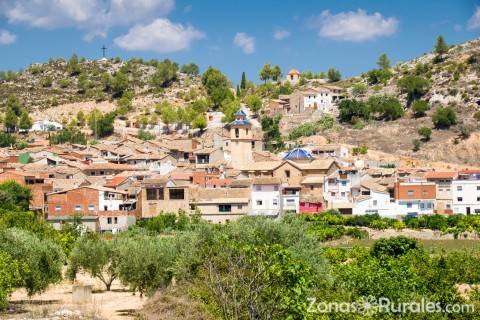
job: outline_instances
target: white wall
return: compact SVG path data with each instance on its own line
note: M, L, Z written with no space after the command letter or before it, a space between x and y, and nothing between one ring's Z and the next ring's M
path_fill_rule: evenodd
M480 197L480 180L454 180L452 183L452 196L453 212L456 214L467 214L467 208L470 208L470 214L480 214L480 201L477 201L477 198ZM462 197L461 201L459 201L458 197Z
M394 217L398 215L397 211L397 207L395 203L390 201L390 197L389 193L379 192L371 190L370 198L361 201L355 202L353 210L353 215L358 215L373 214L377 213L383 217Z
M251 211L251 215L278 215L280 211L280 185L252 185L251 202L252 200ZM257 204L257 201L262 201L261 205ZM274 189L277 187L277 190ZM260 188L260 190L257 189Z
M426 214L433 214L435 206L436 201L432 199L433 200L420 200L412 199L410 200L397 200L396 202L398 215L419 214L417 215Z
M333 111L332 97L330 93L326 92L321 92L319 93L313 94L313 93L309 95L308 94L304 95L304 108L306 109L310 108L314 108L316 102L318 110L329 113Z
M125 202L122 200L105 200L104 197L104 191L99 191L99 207L97 210L101 211L105 211L104 208L106 205L108 209L107 211L120 210L119 206Z

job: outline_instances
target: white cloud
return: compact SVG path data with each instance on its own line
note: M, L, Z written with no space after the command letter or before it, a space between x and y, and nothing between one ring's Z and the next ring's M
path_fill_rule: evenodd
M471 30L480 28L480 7L477 7L472 17L469 19L468 24L468 28L471 29Z
M14 43L16 40L16 35L13 34L6 30L1 30L0 28L0 45L6 45Z
M188 49L193 41L204 38L205 34L197 30L193 27L189 25L185 26L181 24L176 24L167 19L159 19L154 20L152 23L145 25L140 24L133 27L129 30L127 34L121 36L114 39L114 43L121 48L126 50L143 51L151 51L159 53L168 53Z
M6 17L10 23L19 24L24 24L35 27L49 29L65 27L74 27L88 31L87 37L96 36L105 36L110 27L119 26L129 26L142 21L165 15L172 11L175 6L175 0L60 0L0 0L0 14Z
M337 14L331 14L329 10L324 11L319 15L311 18L309 22L310 27L317 29L319 36L335 40L343 41L360 42L371 40L379 37L392 35L397 31L399 22L395 17L384 17L379 12L368 14L365 10L359 9L355 13L354 11L346 12L341 12Z
M245 33L241 32L237 32L234 37L233 42L236 46L242 49L245 54L251 54L255 52L255 38L251 36L249 36Z
M274 39L278 40L282 40L289 37L292 34L287 30L276 30L273 35Z

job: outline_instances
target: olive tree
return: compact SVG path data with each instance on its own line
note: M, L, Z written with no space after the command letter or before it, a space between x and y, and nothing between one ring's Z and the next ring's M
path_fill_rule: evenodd
M88 272L91 276L99 279L106 286L106 290L110 291L112 283L118 276L117 270L118 258L118 250L117 248L118 242L114 240L107 240L89 235L86 236L78 239L70 255L69 266L67 272L68 277L72 280L76 279L76 274L82 270Z
M29 296L43 291L51 284L59 282L62 278L62 267L65 260L65 257L61 249L58 245L47 239L41 239L29 232L14 228L0 230L0 250L8 254L16 261L22 265L20 269L20 280L15 287L22 287L26 289Z

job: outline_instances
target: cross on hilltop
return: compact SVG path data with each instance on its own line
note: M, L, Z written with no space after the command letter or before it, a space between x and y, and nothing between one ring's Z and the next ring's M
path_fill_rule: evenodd
M103 58L105 58L105 52L107 48L107 46L106 48L104 44L101 48L102 52Z

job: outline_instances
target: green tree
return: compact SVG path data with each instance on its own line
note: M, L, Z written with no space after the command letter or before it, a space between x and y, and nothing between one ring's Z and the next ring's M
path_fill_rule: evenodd
M49 135L49 141L51 145L62 144L66 143L75 144L79 144L86 145L87 141L85 134L77 130L78 129L70 128L72 129L62 130Z
M10 210L19 210L28 211L29 207L30 200L32 199L32 195L31 191L27 186L23 186L12 180L0 183L0 208Z
M280 67L277 65L275 65L271 70L271 77L273 81L276 81L280 80L282 73Z
M16 139L14 135L8 133L2 132L0 132L0 147L2 148L9 147L15 145L16 141Z
M181 66L180 72L186 74L195 76L199 75L199 68L197 64L193 63L188 63L190 64L185 64Z
M420 98L428 91L429 87L429 81L423 77L408 75L403 77L398 81L398 85L402 91L402 92L407 93L408 104Z
M18 124L18 116L17 116L12 108L8 108L4 119L4 123L5 127L7 130L7 132L15 132L17 128Z
M407 254L410 250L418 250L420 247L416 239L409 238L402 236L398 236L389 238L381 239L375 242L371 250L371 254L374 256L379 257L386 255L387 256L398 256Z
M432 116L432 120L434 124L437 129L444 129L456 124L456 114L452 107L439 107Z
M434 48L434 52L439 55L441 55L447 53L449 49L449 47L446 42L444 38L441 35L437 37L436 42Z
M365 119L369 119L370 115L370 109L368 105L364 102L353 99L345 99L340 102L339 107L339 120L342 122L348 122L353 123L355 120L360 118Z
M81 72L81 70L77 55L74 53L68 61L67 64L67 71L69 72L70 76L75 76L80 74Z
M152 238L144 237L136 239L126 239L121 242L119 246L118 273L123 284L127 285L133 290L139 292L142 298L144 294L151 295L158 289L169 285L173 276L173 268L175 256L175 252L173 247L174 239L168 237L158 238Z
M235 113L239 110L240 106L240 101L237 99L228 99L223 102L220 108L220 110L224 115L223 119L221 120L225 123L228 123L233 121L235 118Z
M352 86L352 95L355 97L357 97L365 94L366 93L368 89L367 85L361 82L357 83Z
M247 81L245 72L242 72L240 87L243 91L244 90L247 88Z
M270 64L264 64L262 68L259 73L259 78L266 83L270 78L271 80L272 74L272 68Z
M171 83L177 79L178 65L170 60L166 59L158 64L156 71L152 76L150 81L153 86L157 88L163 88L168 87Z
M84 127L86 122L86 118L84 112L81 110L80 109L77 113L76 117L78 125L78 126L83 127Z
M169 125L173 123L178 120L176 110L171 104L166 101L165 101L161 104L160 109L160 113L162 122L167 126L167 130L169 130Z
M395 120L403 116L404 112L403 108L398 99L394 97L390 96L371 96L367 102L368 107L371 113L377 115L378 118L386 120Z
M261 110L262 104L262 100L256 95L250 95L245 97L245 103L252 111L252 112L256 113Z
M5 310L8 304L8 297L14 290L17 285L21 280L20 270L22 266L17 261L12 259L11 256L1 251L0 252L0 311Z
M22 287L26 289L29 296L43 291L51 284L59 282L62 278L62 269L65 257L60 247L47 239L40 239L32 233L22 230L13 228L11 229L0 229L0 250L11 256L11 258L21 264L20 273L21 280L17 283L16 287Z
M367 79L368 83L372 85L379 84L379 83L386 84L389 79L391 78L392 74L393 73L389 70L391 69L374 69L367 72Z
M112 79L111 84L112 95L115 97L120 97L123 95L124 91L128 89L129 85L129 79L128 75L123 72L119 71L117 72L116 72Z
M341 80L341 74L339 70L338 69L330 68L327 72L327 77L329 82L336 82L340 80Z
M427 127L422 127L418 129L418 133L421 137L422 135L422 140L427 141L429 141L431 137L432 132L431 128Z
M380 55L377 61L377 65L378 65L380 69L385 70L390 69L391 65L391 63L386 53L384 53Z
M204 114L199 114L193 119L192 123L192 127L198 129L200 129L200 132L204 132L203 131L207 126L207 119Z
M208 94L211 101L215 107L219 107L223 102L224 100L233 98L233 94L230 90L230 83L227 77L217 69L210 67L202 74L202 83L206 88Z
M111 135L114 131L114 127L113 125L115 117L115 113L112 112L104 114L97 109L94 109L89 115L89 126L93 133L95 137L102 138Z
M412 111L414 112L414 116L418 118L418 117L422 117L426 115L426 113L430 108L430 107L427 101L423 100L417 100L413 102L412 107Z
M110 291L112 283L118 276L117 272L118 256L118 242L114 240L106 240L96 236L87 235L78 239L70 255L67 273L70 279L74 280L79 271L87 271L92 277L97 278L106 286L106 290Z
M31 128L33 124L33 122L28 113L24 110L21 114L18 125L20 129L27 130Z

